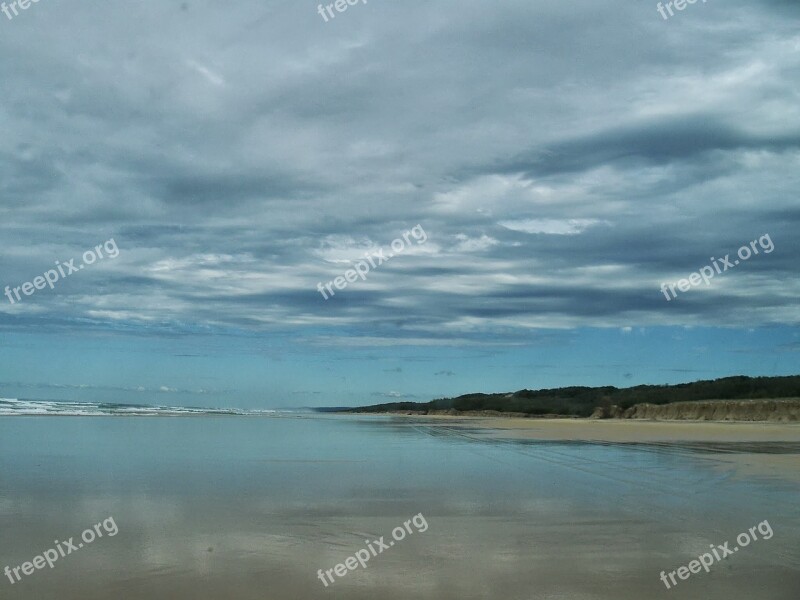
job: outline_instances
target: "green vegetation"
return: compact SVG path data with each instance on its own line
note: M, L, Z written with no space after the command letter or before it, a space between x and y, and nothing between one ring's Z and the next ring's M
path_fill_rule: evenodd
M800 376L772 377L757 377L736 376L674 385L642 385L629 388L603 387L572 387L537 390L521 390L513 393L469 394L453 398L442 398L423 403L409 402L399 402L347 409L341 412L360 412L379 413L401 411L422 411L439 410L519 412L534 415L552 414L587 417L599 406L608 407L615 405L623 409L640 403L665 404L682 401L770 399L800 397Z

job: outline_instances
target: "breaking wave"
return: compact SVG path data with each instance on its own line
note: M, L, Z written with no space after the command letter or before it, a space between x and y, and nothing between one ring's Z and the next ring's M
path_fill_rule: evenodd
M222 415L239 416L277 416L294 414L305 411L299 410L249 410L233 408L173 407L163 406L106 403L8 399L0 398L0 416L33 416L37 415L68 416L169 416L173 417L186 416Z

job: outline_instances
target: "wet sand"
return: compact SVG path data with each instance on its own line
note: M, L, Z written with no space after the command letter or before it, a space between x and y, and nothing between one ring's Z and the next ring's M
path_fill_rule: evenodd
M705 421L651 421L620 419L544 419L489 417L473 417L433 415L429 416L403 416L409 419L423 419L434 426L476 429L484 436L496 439L518 440L561 441L638 445L654 447L673 446L690 449L713 456L718 463L715 468L723 472L729 471L736 476L778 478L800 483L800 423L709 422Z
M794 424L740 422L723 422L651 421L620 419L544 419L489 417L472 417L432 415L421 417L409 416L410 420L416 418L449 423L462 421L470 426L501 432L503 437L557 441L648 442L800 442L800 423Z
M747 424L750 434L734 434L738 425L684 424L666 431L661 423L651 425L674 441L661 442L629 423L523 420L339 416L290 419L257 418L0 418L0 567L18 565L111 515L120 529L116 536L103 538L15 584L0 579L0 596L14 600L189 599L319 599L532 600L653 600L674 598L796 600L800 581L800 517L796 509L800 484L744 473L732 478L723 468L733 451L755 459L783 449L782 458L799 463L792 430ZM767 518L775 534L668 591L659 580L659 573L688 563L712 544L722 544ZM317 569L329 569L416 514L423 513L430 529L410 536L327 588L317 579ZM678 430L691 430L693 438L675 441ZM702 433L711 425L717 438Z

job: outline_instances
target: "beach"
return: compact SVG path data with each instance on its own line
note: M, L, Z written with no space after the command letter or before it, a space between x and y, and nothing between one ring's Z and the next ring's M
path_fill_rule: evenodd
M425 418L444 427L453 426L455 421L462 421L456 426L480 430L482 435L499 440L574 442L637 445L654 449L663 448L690 448L696 452L714 456L715 468L741 476L780 478L800 483L800 423L677 421L656 421L609 419L540 419L493 417L454 417L434 415L414 418Z
M800 600L800 262L800 134L800 0L509 1L505 2L339 0L322 4L278 1L75 2L0 0L2 109L0 212L0 600Z
M335 598L516 599L586 600L697 597L723 600L759 597L768 585L771 600L794 600L800 581L798 547L800 523L795 505L800 482L766 470L730 469L731 446L748 437L752 445L737 452L756 461L772 456L769 444L783 442L787 465L798 464L796 429L781 425L689 424L481 419L380 416L299 415L278 417L205 416L157 417L0 417L0 525L4 532L0 568L20 564L102 520L113 517L119 533L106 536L15 583L0 579L5 598L24 599L264 598ZM767 519L775 534L669 590L658 578L662 570L670 571ZM428 524L326 587L317 576L384 536L387 546L396 528L420 513Z
M794 423L682 421L655 421L612 419L571 419L561 418L553 419L531 418L477 417L428 415L424 416L408 416L409 419L424 419L443 424L458 422L472 427L494 432L501 438L597 442L640 442L800 442L800 424Z

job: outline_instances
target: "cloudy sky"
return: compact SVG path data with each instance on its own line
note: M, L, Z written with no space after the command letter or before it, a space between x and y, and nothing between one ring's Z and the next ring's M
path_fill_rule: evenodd
M627 385L676 382L738 374L769 375L797 373L800 362L798 255L800 248L800 5L794 0L709 0L662 19L653 0L368 1L324 21L314 1L175 1L41 0L11 19L0 13L0 286L12 288L0 305L0 396L253 407L353 404L568 385ZM333 281L368 252L377 252L418 224L427 235L325 301L316 285ZM774 245L714 278L667 301L660 284L675 282L766 234ZM111 239L120 250L117 258L105 258L17 301L13 289Z

